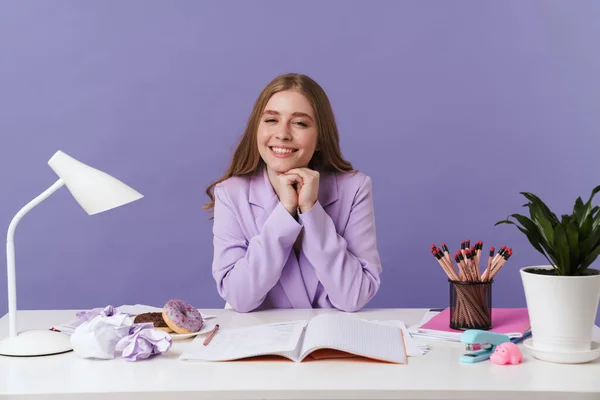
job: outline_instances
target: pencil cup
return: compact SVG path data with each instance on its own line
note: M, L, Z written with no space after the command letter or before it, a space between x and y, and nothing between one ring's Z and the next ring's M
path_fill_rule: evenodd
M481 282L462 282L449 280L450 288L450 328L460 330L477 329L484 330L488 330L492 328L492 286L493 280Z

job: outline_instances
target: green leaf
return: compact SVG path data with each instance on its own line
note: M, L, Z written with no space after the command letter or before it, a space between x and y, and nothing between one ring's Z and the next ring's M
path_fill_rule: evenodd
M551 223L544 215L541 209L538 205L532 203L530 207L530 212L533 220L537 225L541 234L544 238L547 243L551 245L554 239L554 229Z
M595 249L586 256L581 263L581 264L577 271L579 273L581 273L587 269L595 260L600 254L600 245L598 245Z
M582 211L585 206L581 197L578 197L575 202L573 209L573 214L576 214Z
M538 222L541 226L543 234L544 233L546 240L546 242L551 246L554 241L554 231L552 226L549 220L548 220L544 217L539 217Z
M585 221L585 220L591 211L591 204L589 203L585 205L584 204L581 198L582 197L578 197L575 203L573 210L573 214L577 221L579 226L581 227Z
M598 213L593 217L592 231L595 231L600 225L600 213Z
M528 231L522 228L515 224L520 231L525 234L529 241L535 249L543 255L548 260L550 264L556 267L557 262L556 261L556 260L552 261L544 251L544 250L540 245L539 243L538 243L530 237Z
M562 224L557 224L554 234L554 245L556 252L557 257L559 261L557 268L560 275L569 275L569 250L567 238L565 229Z
M502 220L497 222L493 225L496 226L502 224L509 224L516 225L515 223L509 220Z
M580 245L580 251L582 258L591 252L598 246L600 246L600 229L596 229L598 230L593 231L586 237L580 235L581 240Z
M597 185L592 191L590 197L588 201L588 203L592 203L591 202L596 193L600 192L600 185Z
M521 194L525 197L531 202L538 205L542 210L542 211L546 217L550 220L553 225L553 226L559 222L557 217L556 216L547 206L542 200L533 194L532 193L524 192L519 193Z
M587 218L583 225L580 227L579 232L580 243L579 250L580 254L584 255L588 253L592 250L592 246L594 245L596 241L594 238L592 227L593 227L593 218Z
M512 214L511 217L515 218L519 222L523 228L519 228L527 237L530 242L536 250L545 255L544 249L543 248L546 243L540 232L538 227L532 220L525 216L518 214Z
M566 234L568 246L569 262L569 270L571 274L575 274L577 266L578 266L580 261L579 258L579 232L577 222L573 220L569 220L566 225Z

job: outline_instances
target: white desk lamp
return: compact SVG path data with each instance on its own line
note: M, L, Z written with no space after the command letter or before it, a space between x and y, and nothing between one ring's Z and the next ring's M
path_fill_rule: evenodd
M29 330L17 334L16 317L16 290L15 267L14 232L18 223L24 215L64 185L68 188L71 193L89 216L138 200L144 196L114 177L80 162L58 150L47 163L60 178L49 188L22 208L15 216L9 226L7 237L8 310L9 320L9 337L0 341L0 355L15 356L38 356L62 353L72 349L69 335L48 330Z

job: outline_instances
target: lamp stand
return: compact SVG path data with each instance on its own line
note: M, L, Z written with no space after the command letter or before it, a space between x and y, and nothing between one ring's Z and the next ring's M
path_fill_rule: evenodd
M14 217L9 226L7 237L7 268L8 302L9 336L0 341L0 355L13 356L38 356L62 353L72 349L69 336L65 334L48 330L33 330L27 331L17 334L16 314L17 309L16 304L17 299L16 290L15 258L14 235L16 226L24 215L60 188L65 184L62 179L58 179L53 185L22 208Z

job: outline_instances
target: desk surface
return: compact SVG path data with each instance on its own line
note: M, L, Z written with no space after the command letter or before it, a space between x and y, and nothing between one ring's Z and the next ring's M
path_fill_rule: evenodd
M176 341L169 352L149 360L130 362L119 357L112 360L92 360L79 358L72 352L53 356L30 358L0 357L0 398L89 399L214 399L378 399L528 399L600 399L600 359L588 364L566 365L547 363L534 359L523 349L524 363L516 366L497 366L488 361L475 364L460 364L459 357L464 351L462 344L427 341L432 347L429 353L420 357L410 357L408 365L400 365L352 360L326 360L298 363L285 360L264 362L246 361L211 363L182 361L177 358L192 341ZM239 327L269 322L309 318L322 312L338 312L334 310L273 310L242 314L231 310L213 309L204 312L217 316L222 327ZM71 320L75 311L18 311L19 330L45 328ZM409 326L419 323L425 309L366 309L353 315L367 319L401 319ZM8 335L8 321L6 315L0 321L0 338ZM596 326L596 339L600 331Z

